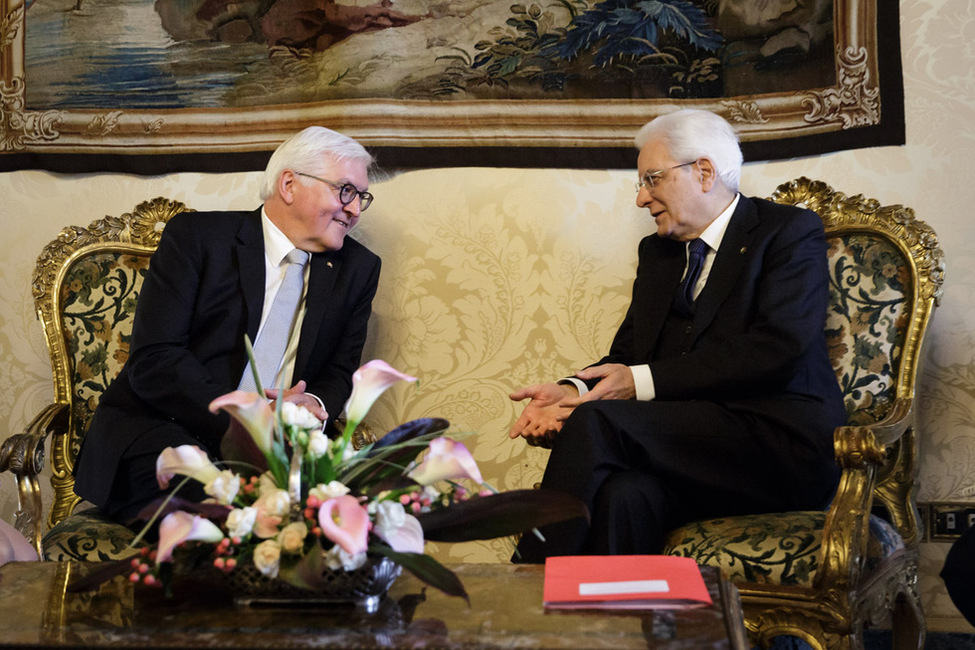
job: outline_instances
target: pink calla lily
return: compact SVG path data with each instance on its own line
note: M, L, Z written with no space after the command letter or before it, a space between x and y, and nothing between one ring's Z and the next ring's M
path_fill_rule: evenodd
M353 373L353 389L350 397L345 406L346 417L349 422L357 424L363 420L373 404L384 391L398 381L416 382L417 378L398 371L384 361L376 359L368 362Z
M157 481L161 489L166 489L174 476L178 474L190 477L205 485L219 476L220 471L209 459L206 453L198 447L191 445L182 445L178 447L166 447L157 459L156 468Z
M157 561L161 563L171 561L174 548L187 541L195 540L215 543L224 538L224 534L218 526L206 518L181 511L175 511L166 516L159 525L159 539Z
M268 454L271 449L274 421L274 412L267 400L256 393L243 391L235 391L217 398L210 403L209 410L214 413L220 410L224 410L240 423L247 430L262 453Z
M463 444L442 436L430 442L429 449L425 458L408 476L421 485L429 485L441 480L469 478L480 484L483 480L477 464L468 449Z
M368 514L356 498L348 495L344 495L329 499L321 505L318 515L319 524L325 536L351 555L366 552L367 546L370 522Z

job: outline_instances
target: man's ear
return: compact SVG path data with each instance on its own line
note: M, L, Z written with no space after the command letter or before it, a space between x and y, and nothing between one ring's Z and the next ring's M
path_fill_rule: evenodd
M285 169L279 176L277 182L277 191L283 202L289 206L295 201L294 193L295 185L300 182L292 170Z
M710 159L705 157L696 161L696 166L700 174L700 183L704 192L709 192L714 186L718 179L716 169L713 163Z

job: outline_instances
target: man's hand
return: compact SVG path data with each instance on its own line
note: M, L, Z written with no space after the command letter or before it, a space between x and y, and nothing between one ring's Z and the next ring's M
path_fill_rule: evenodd
M315 397L305 392L306 384L305 380L299 380L294 386L284 391L283 398L286 402L290 402L304 407L316 417L324 423L328 420L328 414ZM276 389L265 389L265 396L272 401L277 399L279 391Z
M520 389L508 396L514 401L520 401L527 398L531 400L509 432L509 438L524 437L531 446L550 447L554 435L561 429L562 423L571 410L562 406L565 400L577 394L575 388L571 386L550 383L535 385Z
M628 366L621 364L604 364L583 369L577 373L576 377L584 381L598 379L598 383L583 396L565 400L562 405L566 407L574 408L587 401L610 399L633 399L636 395L636 390L632 372Z

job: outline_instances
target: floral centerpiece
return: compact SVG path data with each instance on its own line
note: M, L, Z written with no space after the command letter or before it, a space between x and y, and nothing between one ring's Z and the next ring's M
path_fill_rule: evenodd
M386 589L402 568L449 595L468 597L461 583L452 572L424 552L425 540L454 542L514 535L551 522L588 515L582 502L563 494L544 490L497 491L485 484L473 457L463 444L443 435L449 424L440 418L418 419L393 429L376 442L355 450L351 438L376 399L397 381L417 381L377 359L362 366L353 375L353 392L345 408L346 420L342 434L330 440L323 431L323 423L303 407L279 399L273 408L258 385L258 393L234 391L211 402L211 411L225 410L234 418L220 448L224 459L215 463L197 446L164 449L157 462L157 479L164 490L179 476L183 477L169 496L142 511L148 525L132 544L136 546L147 531L158 530L158 545L142 547L134 557L103 569L73 586L74 591L88 588L122 571L134 582L169 586L176 567L215 569L227 575L255 575L269 584L286 584L306 594L327 591L339 576L377 566L387 577ZM208 498L200 504L179 498L177 489L192 479L201 483Z

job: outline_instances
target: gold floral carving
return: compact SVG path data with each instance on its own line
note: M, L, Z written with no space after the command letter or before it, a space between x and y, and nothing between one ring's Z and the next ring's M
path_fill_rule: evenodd
M864 48L848 48L837 53L837 64L838 86L808 93L803 97L802 104L810 111L804 118L809 124L837 122L841 123L843 129L872 125L880 123L880 91L875 81L870 78L868 63L868 51Z
M0 78L0 152L18 151L25 149L30 145L45 142L53 142L60 137L59 131L64 114L60 111L25 112L24 107L25 84L22 77L14 77L8 83Z

